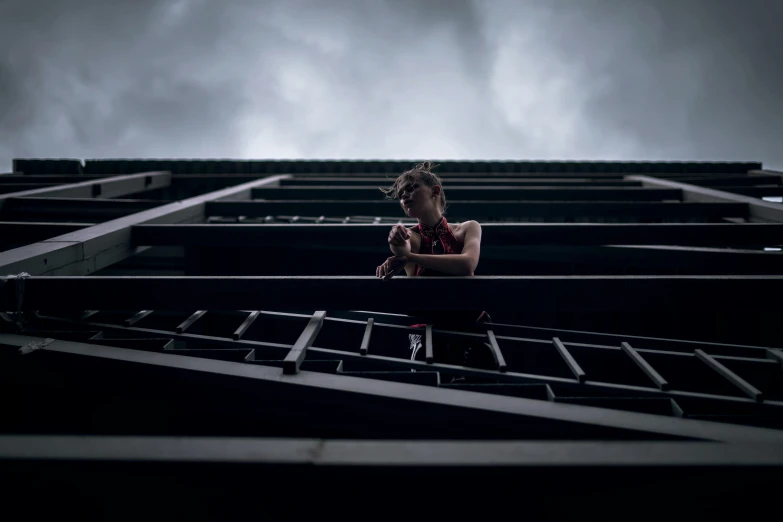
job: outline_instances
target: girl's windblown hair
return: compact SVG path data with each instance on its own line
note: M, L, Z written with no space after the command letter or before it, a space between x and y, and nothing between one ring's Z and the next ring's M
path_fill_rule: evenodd
M401 188L407 183L415 179L418 173L418 180L430 187L439 186L441 187L439 202L441 214L445 214L447 204L441 178L432 171L438 166L429 161L425 161L417 164L411 169L402 173L394 182L391 187L384 189L380 189L385 195L387 199L398 200Z

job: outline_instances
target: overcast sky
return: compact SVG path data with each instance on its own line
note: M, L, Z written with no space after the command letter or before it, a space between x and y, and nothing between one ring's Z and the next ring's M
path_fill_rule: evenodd
M221 1L209 0L143 1L118 0L0 0L0 172L10 170L12 157L124 158L252 158L722 160L764 161L765 167L783 169L783 50L783 0L352 0Z

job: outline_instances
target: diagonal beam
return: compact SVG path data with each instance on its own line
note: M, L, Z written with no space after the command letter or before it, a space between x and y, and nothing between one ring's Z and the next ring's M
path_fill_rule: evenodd
M15 198L28 197L58 197L91 198L97 197L108 198L123 196L169 186L171 182L171 173L167 171L161 172L146 172L121 176L108 177L75 183L35 189L4 194L0 194L0 211L6 199Z
M131 227L140 224L200 222L206 218L206 206L208 202L249 199L253 188L274 184L287 175L269 177L177 202L161 206L27 246L0 253L0 274L10 274L26 272L32 275L68 275L77 276L90 274L144 250L131 245Z
M299 368L306 355L307 350L314 342L318 333L320 332L326 312L324 311L316 311L285 358L283 364L283 370L285 374L292 375L299 372Z
M634 431L640 434L652 434L719 442L783 443L783 433L774 430L676 418L591 407L441 388L366 379L309 372L303 372L282 382L277 368L242 363L213 360L96 345L72 341L54 340L46 344L42 338L11 334L0 334L0 345L11 347L38 346L37 351L76 355L93 359L165 368L180 372L196 372L236 377L280 387L281 391L295 387L317 391L329 391L334 394L371 396L396 401L422 403L435 407L464 408L563 422Z
M675 181L649 177L632 175L625 178L630 181L640 181L645 187L679 189L682 193L684 202L727 203L747 204L748 214L751 219L775 222L783 222L783 205L772 203L759 199L710 188Z

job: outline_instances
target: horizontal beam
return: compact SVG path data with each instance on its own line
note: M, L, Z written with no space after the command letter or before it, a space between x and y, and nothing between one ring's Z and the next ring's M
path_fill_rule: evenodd
M678 178L677 181L707 187L744 186L767 185L767 184L780 185L782 180L780 176L771 174L755 175L749 174L745 176L719 177L715 178L705 177L690 177Z
M778 197L783 196L783 186L757 186L753 187L743 186L725 186L720 189L725 191L755 198L772 197Z
M62 223L40 222L33 223L27 222L22 222L2 221L0 224L0 245L5 244L28 244L75 231L94 225L94 223Z
M747 203L618 202L530 202L508 201L451 201L449 203L448 217L452 221L474 219L480 221L535 217L564 218L592 218L682 219L701 218L716 219L726 217L747 217ZM292 201L265 201L215 202L207 205L207 213L211 216L230 216L263 217L269 215L348 216L355 215L404 217L403 212L398 202L381 200L365 201Z
M546 245L531 247L489 245L482 248L482 259L568 263L583 265L622 267L626 266L642 268L653 274L668 270L678 270L685 274L749 274L783 274L783 255L779 252L688 246L638 245L610 245L602 246L568 245Z
M24 198L10 198L5 201L0 211L0 216L5 220L51 220L55 218L65 221L93 217L100 220L108 220L133 214L164 205L166 201L127 199L86 198L43 197L28 197Z
M277 182L287 176L273 176L180 201L162 205L152 209L133 214L34 244L0 253L0 274L15 274L26 272L32 275L87 275L140 252L139 248L131 245L131 226L141 224L203 222L206 218L206 204L211 201L248 199L253 188Z
M531 187L497 186L453 187L447 185L445 192L448 198L457 200L508 201L512 200L523 201L656 201L683 199L679 190L668 189L647 189L640 187L604 187L600 188L586 187ZM339 187L321 186L303 187L279 187L261 188L253 190L252 199L277 200L346 200L351 201L372 200L383 196L378 186L343 186Z
M37 189L57 186L60 184L54 183L20 183L0 183L0 195L9 195L16 192L22 192Z
M145 172L120 176L109 177L49 187L29 190L0 195L0 210L5 202L9 197L51 197L74 198L114 198L169 186L171 182L171 173L167 171L161 172Z
M605 312L653 309L670 313L690 313L694 310L724 310L741 304L746 310L762 310L766 313L783 310L783 301L777 298L783 291L783 276L487 276L444 278L398 278L386 281L370 276L342 276L320 277L297 276L199 277L29 277L24 280L22 310L61 309L109 309L136 310L193 309L362 310L399 312L415 308L423 310L455 310L494 309L501 306L509 310L550 310L555 313L588 309ZM17 283L2 277L0 284L0 310L14 310L17 305ZM420 300L412 305L410 295L438 295L438 300ZM498 300L499 296L527 296L526 298Z
M728 192L675 181L658 179L646 176L626 176L628 180L642 182L645 187L678 189L682 191L683 201L690 202L734 203L747 205L748 217L762 221L777 222L783 222L783 205L764 201L753 197L736 194Z
M588 177L567 179L557 178L525 178L503 177L459 177L455 178L441 178L447 187L458 186L499 186L510 185L518 187L545 186L570 187L641 187L642 183L617 179L592 179ZM280 181L280 187L297 186L303 187L322 186L359 186L363 185L375 187L389 187L393 182L395 177L355 177L351 178L339 177L328 177L306 178L297 177Z
M510 467L519 466L543 467L578 466L656 467L675 466L744 466L783 467L783 452L777 445L739 444L728 445L698 442L623 442L519 441L424 441L289 439L206 437L27 435L1 435L0 440L0 460L66 460L70 461L187 462L197 463L214 462L294 464L316 464L326 466L387 466L391 467L426 466Z
M482 225L482 245L676 245L707 246L772 245L783 244L783 225L779 224L594 224L587 223L569 224L530 223L525 224L487 223ZM287 245L293 241L302 244L322 244L343 248L359 245L384 245L386 231L390 225L359 224L276 224L266 225L246 224L186 224L182 225L139 225L133 227L133 244L138 245L230 246Z

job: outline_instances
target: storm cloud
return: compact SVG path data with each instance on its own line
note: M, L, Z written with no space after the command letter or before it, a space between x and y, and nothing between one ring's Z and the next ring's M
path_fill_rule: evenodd
M213 158L500 159L716 160L763 161L768 168L783 168L783 103L779 92L783 77L783 47L777 29L783 17L783 2L755 0L583 0L579 1L443 0L236 1L221 3L208 0L134 1L83 0L38 2L7 0L0 2L0 171L9 170L12 157L126 158L145 157Z

